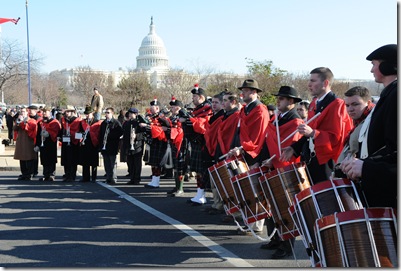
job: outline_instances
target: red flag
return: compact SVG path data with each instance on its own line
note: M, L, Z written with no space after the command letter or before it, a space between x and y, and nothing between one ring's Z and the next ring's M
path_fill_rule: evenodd
M0 24L8 22L13 22L11 23L17 24L20 18L18 16L18 19L2 18L0 18Z

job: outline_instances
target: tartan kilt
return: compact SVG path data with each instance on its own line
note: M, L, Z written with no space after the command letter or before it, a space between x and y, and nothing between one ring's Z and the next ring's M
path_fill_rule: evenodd
M147 164L151 166L153 166L160 167L160 163L163 157L166 152L167 146L167 142L154 139L153 139L152 143L150 146L150 156L149 161Z
M190 163L190 170L195 172L197 173L201 173L201 175L204 171L204 165L202 151L202 145L194 143L191 142Z
M188 163L187 154L189 150L188 149L188 142L186 138L184 138L179 151L174 144L171 144L172 148L172 153L173 157L174 169L180 174L178 175L182 175L187 171Z

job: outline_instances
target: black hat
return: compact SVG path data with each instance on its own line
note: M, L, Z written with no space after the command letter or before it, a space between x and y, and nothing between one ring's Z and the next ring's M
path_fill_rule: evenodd
M150 106L160 106L160 102L158 102L157 98L154 98L154 100L150 102Z
M272 111L276 110L276 107L274 105L270 104L267 106L268 110L272 110Z
M199 84L195 84L193 89L191 91L192 94L202 95L202 96L206 97L206 93L205 90L199 87Z
M137 108L131 108L126 112L131 113L133 113L138 114L139 112Z
M365 58L370 61L375 60L380 60L383 62L379 64L379 68L380 72L384 75L393 75L397 74L397 44L389 44L381 47L375 50Z
M95 111L91 109L93 108L89 105L86 105L85 109L84 114L89 114L93 112Z
M262 92L261 88L260 90L257 82L257 81L253 79L248 79L244 81L242 86L237 89L243 90L241 89L246 88L254 89L258 92Z
M38 107L35 105L29 105L31 106L27 107L27 109L38 110Z
M169 106L178 106L182 108L184 107L183 103L180 101L175 99L175 97L173 96L169 104L171 105Z
M298 93L296 89L288 86L281 86L278 93L277 94L273 94L274 96L278 96L292 98L294 99L295 103L302 101L302 99L298 97Z

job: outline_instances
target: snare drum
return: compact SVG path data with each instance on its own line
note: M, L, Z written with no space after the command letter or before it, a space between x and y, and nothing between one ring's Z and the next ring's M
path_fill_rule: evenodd
M333 214L317 220L315 224L316 236L321 257L321 263L323 267L398 267L397 246L397 230L395 210L391 208L363 208L365 209L347 211Z
M275 170L265 174L259 178L259 180L263 193L266 198L266 201L270 202L272 216L279 234L282 240L286 240L299 235L298 231L287 208L294 204L294 196L299 192L309 187L310 187L309 175L307 173L306 167L304 163L295 163L287 166L283 168L279 168Z
M306 248L318 254L314 255L316 261L319 253L316 247L316 241L314 231L314 226L316 219L339 212L361 209L364 205L354 184L354 183L347 179L335 178L335 179L322 182L304 190L295 195L295 210L292 217L302 237L303 242Z
M209 173L211 181L213 181L215 187L218 193L224 204L224 208L227 214L232 214L240 210L236 204L235 194L233 188L230 178L238 174L245 172L249 170L248 166L244 159L242 155L239 156L228 158L208 168Z
M258 167L250 170L244 173L231 177L231 181L233 185L237 204L242 212L243 217L245 224L249 224L265 218L270 216L270 206L263 194L258 178L270 170L266 167Z

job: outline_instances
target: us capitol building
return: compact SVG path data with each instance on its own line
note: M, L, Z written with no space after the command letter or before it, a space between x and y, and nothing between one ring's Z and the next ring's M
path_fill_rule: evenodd
M133 72L145 72L148 76L149 81L152 87L159 87L164 75L170 70L167 53L162 39L157 35L153 21L153 17L151 17L151 22L149 28L149 32L143 39L139 50L139 54L136 58L136 67ZM64 69L51 72L50 75L55 74L61 75L63 77L67 80L67 89L72 90L74 86L74 77L80 72L76 69L72 68L73 69ZM111 77L114 83L114 87L117 87L118 83L129 73L120 68L118 71L112 71L92 70L92 72L102 74L110 78Z

